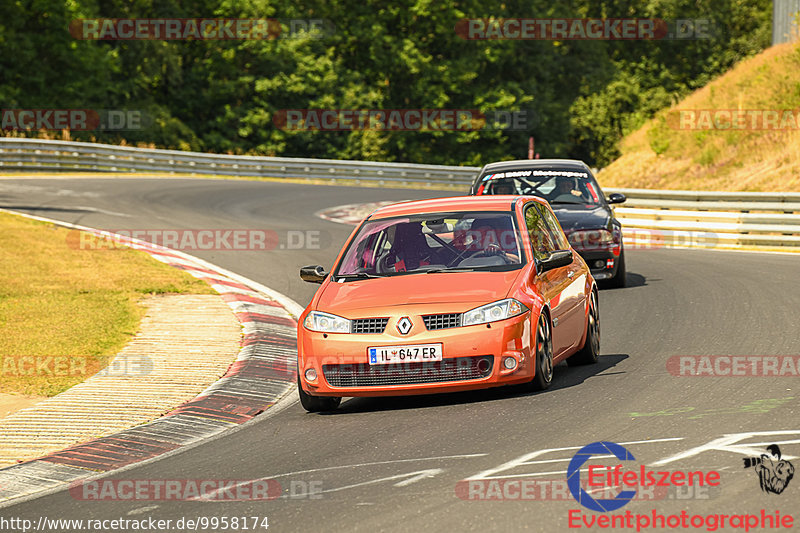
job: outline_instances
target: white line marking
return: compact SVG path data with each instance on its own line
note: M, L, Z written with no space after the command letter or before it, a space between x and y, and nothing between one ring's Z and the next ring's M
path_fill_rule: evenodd
M567 458L557 459L546 460L534 461L530 461L525 464L544 464L549 463L568 462L572 460L572 456ZM594 459L607 458L614 458L614 455L598 455L593 457Z
M136 515L145 513L159 508L159 505L151 505L143 507L137 508L127 512L126 515Z
M489 453L479 453L477 454L468 454L444 456L405 459L381 461L329 467L299 471L275 475L268 478L262 478L262 480L273 479L279 477L332 470L350 468L355 468L369 466L413 462L446 459L456 459L480 457L487 456Z
M345 486L333 489L324 490L323 493L327 493L340 491L374 484L387 481L409 477L408 479L394 484L395 487L403 487L424 479L433 477L445 471L437 468L435 469L430 469L417 471L409 473L395 475L368 481Z
M479 453L477 454L468 454L444 456L393 460L382 461L344 465L298 471L280 474L247 481L237 484L232 487L234 489L241 485L250 484L259 481L267 481L276 478L310 473L368 466L403 463L423 461L454 459L481 457L488 455L487 453ZM215 496L221 489L215 491L209 492L205 496L191 499L195 499L203 501L208 500L216 500ZM399 477L404 477L411 474L403 474L399 476L393 476L392 479ZM333 489L337 491L343 489ZM354 486L361 486L359 484Z
M760 456L766 446L773 444L780 445L800 443L800 439L780 440L771 440L766 442L746 443L739 443L745 439L755 437L766 437L786 435L800 435L800 430L780 430L774 431L750 432L724 435L707 443L660 460L654 463L653 466L658 466L695 456L705 451L720 451L752 456ZM796 457L784 454L784 459L795 459Z
M466 478L467 480L484 479L504 479L510 477L521 477L543 475L534 473L530 474L496 476L492 475L515 468L537 463L531 460L547 453L563 451L578 450L584 446L573 446L568 447L538 450L521 456L517 458L502 464L495 468L485 470L473 476ZM675 438L669 438L622 442L619 445L627 445L656 443L685 440L679 436ZM548 472L545 474L560 473L562 472Z

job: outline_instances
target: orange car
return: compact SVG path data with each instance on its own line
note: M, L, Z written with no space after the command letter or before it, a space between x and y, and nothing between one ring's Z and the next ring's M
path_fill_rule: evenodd
M587 364L597 361L600 340L596 283L583 259L574 252L547 202L536 197L490 196L447 198L406 202L380 208L367 217L349 238L329 274L320 266L303 267L299 273L303 280L322 284L298 324L298 386L302 407L311 412L334 410L343 397L423 394L460 391L512 384L527 384L534 389L546 389L552 382L554 365L565 358L571 364Z

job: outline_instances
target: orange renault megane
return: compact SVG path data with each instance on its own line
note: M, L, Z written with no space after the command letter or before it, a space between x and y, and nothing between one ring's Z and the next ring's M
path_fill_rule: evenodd
M571 247L547 202L536 197L504 196L447 198L406 202L380 208L367 217L350 236L329 274L320 266L303 267L299 272L303 280L322 284L298 324L298 388L303 408L312 412L336 409L343 397L423 394L460 391L513 384L526 384L533 389L545 389L552 383L554 365L565 358L571 364L585 364L597 361L600 337L596 283L583 259Z

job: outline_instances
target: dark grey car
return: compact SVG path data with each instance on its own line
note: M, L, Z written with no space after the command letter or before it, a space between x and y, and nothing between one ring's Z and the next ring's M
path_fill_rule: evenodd
M589 266L596 280L607 280L606 285L614 287L624 287L626 283L626 272L621 223L616 218L610 205L625 202L625 196L616 192L606 198L588 166L583 161L562 159L537 159L496 162L485 165L479 173L470 190L471 195L499 194L522 195L534 195L548 200L573 248L580 253Z

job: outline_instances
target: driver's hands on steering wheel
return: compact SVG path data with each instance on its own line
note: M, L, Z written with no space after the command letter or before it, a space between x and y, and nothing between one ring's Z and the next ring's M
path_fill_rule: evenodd
M496 244L492 243L492 244L487 245L484 251L484 255L489 256L506 255L504 251Z

